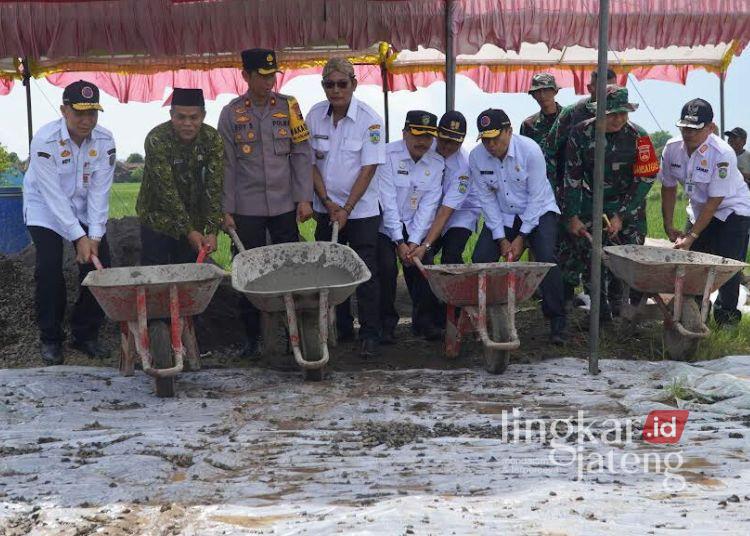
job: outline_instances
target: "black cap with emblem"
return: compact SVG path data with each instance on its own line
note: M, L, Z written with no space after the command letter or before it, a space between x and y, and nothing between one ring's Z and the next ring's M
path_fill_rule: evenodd
M413 110L408 112L407 113L404 129L415 135L421 135L428 134L432 136L437 136L437 116L429 112L418 110Z
M277 64L276 54L274 50L268 49L255 48L242 51L241 55L244 70L248 72L257 71L262 75L272 74L280 71Z
M510 120L506 113L500 109L488 109L479 114L477 121L477 126L479 131L479 135L477 139L488 138L493 138L500 135L501 131L511 126Z
M676 127L683 128L702 129L708 124L712 122L714 116L711 105L703 99L697 98L687 102L683 107L680 120L676 123Z
M184 106L205 107L204 95L202 89L184 88L174 88L171 103L172 106Z
M467 126L466 120L462 113L457 111L448 111L442 116L438 125L438 137L458 142L463 142L466 134Z
M68 105L75 110L81 111L90 110L104 111L102 107L99 103L99 90L97 86L89 82L80 80L66 86L63 93L63 104Z

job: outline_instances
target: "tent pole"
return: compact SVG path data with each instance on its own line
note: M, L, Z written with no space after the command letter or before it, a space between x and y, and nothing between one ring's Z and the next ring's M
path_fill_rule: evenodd
M599 351L599 321L601 290L602 229L604 164L606 139L605 134L605 117L607 72L609 0L600 0L599 17L599 32L596 101L597 105L595 131L595 154L592 215L593 221L593 237L590 275L591 298L589 335L590 339L589 374L596 374L600 372L598 367Z
M451 111L455 109L456 62L454 50L454 39L452 22L454 6L453 0L445 0L445 34L446 38L445 45L446 49L445 51L446 61L445 68L446 90L446 112Z
M726 72L722 71L719 76L720 84L720 114L721 132L721 136L724 140L724 133L726 129L725 120L725 76Z
M388 77L386 65L386 61L382 61L380 67L381 65L381 74L384 105L385 136L385 142L389 143L390 122L389 115L389 103L388 94L389 90Z
M30 80L31 76L27 57L22 58L23 74L23 82L22 82L26 89L27 119L27 123L29 147L31 146L33 135L32 112L31 93Z

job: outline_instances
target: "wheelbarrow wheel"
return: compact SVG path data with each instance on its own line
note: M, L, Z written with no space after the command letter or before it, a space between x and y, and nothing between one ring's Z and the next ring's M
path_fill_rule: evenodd
M663 334L664 347L668 355L674 360L683 361L688 359L694 355L701 339L693 337L687 337L679 333L676 329L665 326ZM695 300L687 296L683 301L681 316L681 323L687 329L694 332L700 332L703 328L703 324L699 307Z
M153 362L153 367L157 369L163 369L170 368L174 366L171 342L170 327L166 322L157 320L150 323L149 327L150 351ZM174 397L175 393L175 379L173 376L165 378L155 378L156 390L157 397L164 398Z
M507 305L488 307L487 311L488 331L491 339L496 342L507 341L511 339L509 314ZM498 350L485 347L484 349L485 369L492 374L503 374L509 365L510 357L510 350Z
M318 315L317 311L303 311L298 314L298 328L300 332L301 351L305 360L310 361L318 361L321 357L320 346L318 338L319 328L318 323ZM304 369L304 377L305 381L322 381L323 378L324 368L310 369Z

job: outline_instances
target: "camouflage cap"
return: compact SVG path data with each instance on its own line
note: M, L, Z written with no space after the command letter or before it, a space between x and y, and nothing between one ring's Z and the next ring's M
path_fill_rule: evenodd
M626 112L632 112L638 109L639 104L628 102L628 91L626 88L612 84L607 86L606 97L606 114ZM586 106L592 112L596 113L596 102L592 102Z
M548 88L555 89L559 89L556 83L554 76L548 73L537 73L532 77L530 89L528 91L529 95L536 90Z

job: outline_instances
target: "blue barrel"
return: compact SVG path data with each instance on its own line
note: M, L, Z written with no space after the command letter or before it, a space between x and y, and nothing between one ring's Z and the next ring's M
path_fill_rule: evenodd
M31 242L23 218L23 208L22 187L0 187L0 253L5 254L17 253L23 249Z

